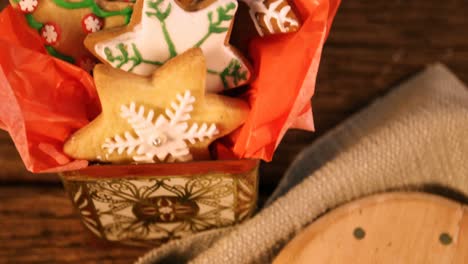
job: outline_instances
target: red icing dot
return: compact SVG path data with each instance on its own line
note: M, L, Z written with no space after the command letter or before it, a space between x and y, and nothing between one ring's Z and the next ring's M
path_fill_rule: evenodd
M82 28L85 33L90 34L88 33L93 33L99 31L103 28L104 23L103 19L99 17L92 13L91 13L84 16L81 22L82 24Z
M39 4L39 0L21 0L18 2L18 6L21 12L22 11L24 13L28 13L26 14L32 13L36 10Z
M61 32L60 27L56 24L52 22L49 22L44 24L40 31L40 34L42 38L46 45L55 45L59 41L61 36Z
M96 61L93 57L85 55L83 56L77 60L76 65L88 72L91 73L95 66L97 62Z

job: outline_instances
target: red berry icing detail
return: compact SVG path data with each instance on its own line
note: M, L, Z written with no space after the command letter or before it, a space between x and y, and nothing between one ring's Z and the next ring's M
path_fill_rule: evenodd
M84 16L81 23L82 23L82 28L85 33L90 34L88 33L93 33L99 31L103 28L104 23L103 19L99 17L92 13L91 13Z
M42 38L46 45L55 45L59 41L61 36L61 32L60 27L56 24L52 22L49 22L44 24L40 31L40 34Z
M83 56L79 59L77 60L76 65L88 72L91 73L95 66L97 62L96 61L93 57L85 55L86 56Z
M26 14L32 13L36 10L39 4L39 0L21 0L18 2L18 6L20 10L24 13L28 13Z

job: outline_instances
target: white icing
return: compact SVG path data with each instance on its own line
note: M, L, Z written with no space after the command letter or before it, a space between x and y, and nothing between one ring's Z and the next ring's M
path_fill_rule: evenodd
M190 91L186 91L183 95L178 93L177 100L171 103L171 108L165 110L165 115L161 114L155 118L155 114L153 110L148 111L145 116L145 108L141 106L137 108L136 104L132 102L129 106L121 105L121 117L127 120L133 130L134 135L130 132L125 132L124 136L116 135L112 138L107 138L102 146L107 152L106 156L115 152L120 155L124 154L131 155L133 160L138 163L154 163L156 158L160 161L174 162L177 161L188 161L192 159L188 144L194 144L198 141L201 142L214 136L219 133L215 124L208 125L204 123L200 126L195 122L190 128L187 122L192 118L190 114L193 110L193 105L195 98Z
M233 17L226 21L222 21L218 27L230 28L237 10L238 5L236 1L230 0L219 0L205 9L193 12L188 12L183 9L173 0L161 0L160 11L164 12L170 7L170 14L164 22L170 35L176 51L178 55L193 47L208 33L209 24L208 14L212 12L212 21L218 21L218 16L217 9L226 7L228 5L236 5L227 13ZM132 46L134 43L145 60L162 62L163 63L168 60L171 56L168 45L165 39L162 24L155 16L150 17L146 15L149 12L154 14L155 10L147 6L157 0L144 0L143 6L141 22L130 31L110 40L99 42L95 47L95 51L101 60L107 61L105 51L108 47L113 54L120 54L120 51L116 48L119 43L123 43L127 48L129 57L135 56ZM250 79L250 75L249 68L243 63L242 59L233 52L230 47L225 45L228 31L211 34L207 40L200 46L206 58L207 66L209 70L220 73L234 60L239 61L242 72L246 72L246 80L242 80L236 86L231 80L227 80L228 87L224 87L222 80L217 74L207 74L207 92L214 92L220 91L224 88L230 88L243 85ZM109 62L112 66L141 75L147 76L153 73L159 66L146 63L142 63L132 69L133 61L119 66L119 61Z
M299 22L295 19L288 17L288 14L291 10L291 6L289 5L284 6L279 12L276 9L286 0L278 0L270 4L268 8L266 6L263 0L243 0L250 8L249 12L251 17L255 24L257 31L263 37L265 33L260 26L256 16L259 13L264 15L263 20L270 34L276 33L274 30L272 21L275 20L277 25L282 33L289 32L289 27L285 25L288 23L292 26L299 26Z
M56 26L45 24L42 31L42 35L44 39L48 44L52 44L56 42L58 38L58 34L55 27Z
M101 30L102 28L102 24L99 18L93 15L88 15L84 20L84 24L86 28L87 32L93 33Z
M34 11L37 7L38 5L38 1L36 0L22 0L19 2L20 10L26 13L30 13Z

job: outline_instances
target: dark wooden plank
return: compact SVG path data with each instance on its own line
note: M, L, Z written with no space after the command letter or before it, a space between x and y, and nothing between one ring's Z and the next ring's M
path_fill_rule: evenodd
M17 182L15 183L28 182L47 182L58 183L60 180L58 176L54 174L33 174L27 171L9 135L5 131L0 131L0 183L10 183Z
M0 233L0 263L131 263L148 249L109 245L96 239L82 226L72 208L71 203L63 190L54 186L38 185L32 186L14 187L6 186L0 187L0 219L1 224Z
M292 131L288 133L276 152L273 161L262 166L262 179L264 196L274 187L296 154L315 139L355 112L363 108L378 97L383 95L396 84L421 70L427 65L439 61L445 64L464 82L468 84L468 39L465 32L468 27L468 2L463 0L438 1L434 0L384 1L368 0L364 1L343 1L336 18L322 57L313 104L317 131L313 134L301 131Z

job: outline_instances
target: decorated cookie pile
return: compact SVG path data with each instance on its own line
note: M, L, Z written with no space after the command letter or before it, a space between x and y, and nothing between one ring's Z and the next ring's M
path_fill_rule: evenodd
M178 5L175 0L143 0L136 3L135 10L129 25L118 30L104 31L88 36L85 43L86 47L100 60L115 68L145 76L149 75L166 61L176 56L182 52L193 47L198 47L202 49L206 57L208 69L207 89L210 93L247 84L251 77L251 71L246 60L233 48L226 44L229 40L229 34L237 7L237 2L233 0L220 0L201 10L189 12Z
M13 7L23 13L30 27L38 31L49 54L79 66L91 72L97 58L103 62L120 69L142 75L148 75L163 63L190 48L201 47L207 59L208 71L207 87L209 92L241 86L249 83L252 78L252 70L247 60L236 49L229 45L231 31L238 9L238 0L140 0L134 1L120 0L10 0ZM249 13L259 36L288 33L298 30L300 23L294 10L287 0L241 0L249 6ZM88 51L83 45L85 38ZM104 33L95 33L103 29Z
M227 89L248 85L254 77L253 69L248 60L231 44L233 28L238 15L239 3L235 0L141 0L134 1L83 0L11 0L14 7L24 14L29 26L37 30L47 51L53 56L78 65L92 73L102 108L102 113L89 124L70 137L64 146L64 152L72 158L105 163L134 163L179 162L210 159L209 145L215 140L231 133L243 124L249 111L248 105L242 100L216 94ZM244 6L248 6L248 19L241 21L240 26L253 23L257 36L288 33L298 30L300 23L291 5L285 0L242 0Z

